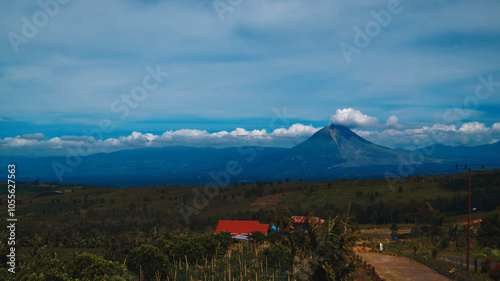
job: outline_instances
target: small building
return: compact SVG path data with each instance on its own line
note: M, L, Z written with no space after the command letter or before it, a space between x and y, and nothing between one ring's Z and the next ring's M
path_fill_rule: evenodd
M217 233L221 231L225 231L230 232L233 239L238 240L248 240L248 235L255 231L259 231L266 235L268 234L269 224L260 224L259 221L230 220L220 220L217 227L215 232Z
M316 217L298 216L292 216L292 218L294 222L294 226L295 228L299 227L304 231L308 231L306 222L308 220L313 223L320 224L324 224L324 220L320 218Z

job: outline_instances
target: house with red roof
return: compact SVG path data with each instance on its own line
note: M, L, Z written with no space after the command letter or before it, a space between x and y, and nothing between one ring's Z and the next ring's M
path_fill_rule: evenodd
M295 227L299 227L304 231L308 231L307 225L306 222L309 221L310 223L319 224L321 225L324 224L324 220L320 218L316 217L298 216L292 216L293 222L294 220L294 225Z
M295 224L306 224L306 220L308 220L317 224L324 224L324 220L317 217L298 216L297 216L292 216L292 218Z
M259 231L266 235L268 232L269 224L260 224L259 221L230 220L220 220L216 229L216 233L223 231L230 232L233 239L240 240L248 240L248 235L255 231Z

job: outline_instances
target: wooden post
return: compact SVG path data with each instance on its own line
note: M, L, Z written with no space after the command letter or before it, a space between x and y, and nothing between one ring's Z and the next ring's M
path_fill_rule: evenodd
M468 219L467 238L467 245L466 250L467 248L466 259L466 272L469 273L470 263L470 238L471 218L471 168L469 168L469 181L468 200Z

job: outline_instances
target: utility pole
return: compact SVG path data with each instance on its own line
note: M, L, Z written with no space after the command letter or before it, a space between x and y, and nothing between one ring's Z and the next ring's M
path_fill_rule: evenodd
M466 272L469 273L470 261L470 238L471 218L471 174L472 168L469 168L469 180L468 199L468 220L467 239L467 248L466 261L467 263Z
M466 272L469 273L470 263L470 238L471 218L471 175L472 169L470 166L468 169L469 173L469 177L468 196L468 222L467 233L466 262ZM474 169L477 170L483 170L485 169L485 165L473 165L476 166L482 166L482 168L478 169ZM459 170L460 169L458 163L457 166L457 170ZM465 165L464 170L467 170L467 165Z

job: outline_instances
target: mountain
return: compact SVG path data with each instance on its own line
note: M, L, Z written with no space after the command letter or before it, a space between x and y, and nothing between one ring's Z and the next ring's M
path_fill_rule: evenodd
M24 157L14 158L0 157L0 164L6 165L12 163L16 164L16 178L21 181L32 181L36 179L49 182L59 180L57 173L61 174L64 183L76 183L117 187L164 185L182 184L191 185L203 185L211 180L209 172L225 171L231 161L244 164L252 153L257 154L252 161L257 161L260 157L286 150L285 148L261 147L198 148L183 146L170 146L158 148L144 148L125 150L109 153L100 153L82 157L44 157L30 158ZM56 163L56 172L53 164Z
M500 142L495 142L497 143L477 146L448 146L440 144L423 148L420 150L433 157L443 159L450 163L461 164L475 164L477 165L500 164Z
M0 157L0 166L13 162L17 165L16 179L23 181L58 181L57 172L54 168L54 163L59 163L59 173L63 172L63 183L74 183L118 187L165 185L202 185L218 183L229 184L239 181L275 181L288 179L293 180L332 180L346 178L379 178L389 174L393 177L404 177L410 174L442 174L455 172L455 164L487 164L496 163L500 157L500 143L474 147L453 147L437 145L413 152L391 149L369 142L345 127L331 124L325 127L303 142L292 148L255 147L199 148L180 146L174 146L159 148L143 148L96 154L80 158L68 157L10 158ZM427 157L413 157L412 153L419 153ZM415 159L422 160L417 163L410 161Z
M313 162L328 164L331 166L354 167L359 166L382 165L398 165L402 159L408 159L408 153L389 149L389 148L377 145L362 138L347 128L343 126L333 124L323 128L305 141L285 152L286 156L283 160L288 161L301 162L305 164Z

